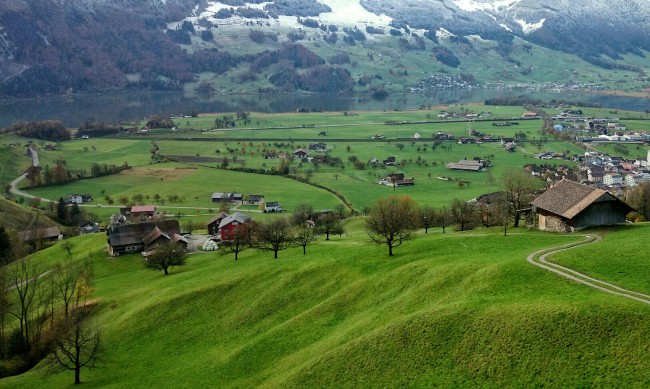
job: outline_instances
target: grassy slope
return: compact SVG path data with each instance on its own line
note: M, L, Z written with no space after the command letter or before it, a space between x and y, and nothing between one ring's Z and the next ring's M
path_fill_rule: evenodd
M103 246L103 236L80 237L74 247L91 251L96 267L96 297L100 299L97 321L101 323L107 354L103 369L82 372L82 380L93 386L122 387L283 387L472 386L647 386L650 348L650 308L568 282L527 264L524 257L533 250L574 240L576 236L524 232L503 237L498 231L448 234L431 233L397 250L395 258L387 258L385 248L368 245L360 219L348 224L349 235L310 247L306 257L297 248L282 252L279 260L272 260L268 253L244 252L239 262L212 254L192 255L186 267L172 270L170 277L142 268L136 255L107 260L97 248ZM73 380L69 374L43 377L42 367L0 383L13 387L65 387ZM37 259L51 261L52 253L44 252ZM650 226L639 227L646 232Z
M32 227L33 226L53 226L58 224L48 217L26 207L21 206L11 201L3 199L0 199L0 225L1 225L8 229L14 229L17 231L22 231Z
M650 258L647 251L648 223L640 225L628 226L624 228L614 228L609 231L605 240L594 245L556 254L551 259L558 263L600 279L606 280L642 293L650 294ZM599 255L593 255L596 250Z

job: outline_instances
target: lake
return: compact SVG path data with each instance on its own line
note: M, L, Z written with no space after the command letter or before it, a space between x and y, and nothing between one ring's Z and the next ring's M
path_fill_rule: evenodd
M255 112L291 112L301 108L330 111L393 110L417 109L421 106L443 104L481 102L488 98L525 95L547 101L553 99L597 103L607 108L625 110L644 111L650 108L650 99L642 98L583 93L557 93L521 90L500 90L477 88L432 91L426 94L406 93L391 93L386 100L378 101L371 98L370 94L357 93L345 94L303 94L261 95L247 94L201 96L193 93L175 92L129 92L74 95L48 98L0 100L0 127L5 127L19 120L31 121L49 119L61 120L66 127L75 127L87 121L101 121L107 123L142 120L151 115L156 114L169 116L188 115L194 110L203 113L235 112L239 110Z

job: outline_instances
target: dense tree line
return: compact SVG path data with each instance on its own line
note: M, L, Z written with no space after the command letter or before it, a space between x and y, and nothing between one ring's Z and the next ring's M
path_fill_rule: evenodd
M34 138L47 141L56 142L65 141L70 139L70 134L60 121L54 120L44 120L42 121L34 121L30 122L24 121L20 121L16 122L4 130L4 131L17 133L18 135L29 138Z

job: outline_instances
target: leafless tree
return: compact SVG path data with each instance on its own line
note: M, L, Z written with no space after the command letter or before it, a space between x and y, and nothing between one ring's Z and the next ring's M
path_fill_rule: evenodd
M400 246L411 238L413 232L417 230L418 226L417 213L417 205L409 196L392 196L391 197L378 199L370 209L366 222L366 230L371 240L378 244L383 244L387 245L389 252L389 256L393 256L393 248Z
M268 251L273 251L275 260L276 258L277 260L279 251L289 248L293 243L294 237L290 228L289 224L285 218L279 218L260 225L256 234L256 247L261 250Z
M74 383L81 384L80 373L82 368L95 368L100 359L101 352L100 343L100 336L97 329L91 327L87 321L87 315L88 307L81 307L76 309L69 318L61 323L57 331L54 341L54 348L50 356L50 372L57 373L65 371L74 371L75 376Z
M303 254L306 255L306 247L311 244L315 242L317 238L316 232L314 227L307 224L302 225L297 227L294 232L294 236L295 236L294 240L297 245L303 248Z

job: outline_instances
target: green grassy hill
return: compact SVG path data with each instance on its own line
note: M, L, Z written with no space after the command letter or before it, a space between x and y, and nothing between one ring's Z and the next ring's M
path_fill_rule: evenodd
M101 369L82 372L82 381L93 387L340 387L529 386L575 387L648 387L650 363L650 307L573 283L526 263L526 255L538 249L580 240L579 236L513 230L506 238L499 231L479 230L468 233L428 233L396 250L396 257L389 258L384 247L370 245L360 218L347 223L348 234L309 247L306 257L298 248L281 252L278 261L269 254L245 250L238 261L211 253L191 255L185 268L173 268L169 276L143 268L140 256L105 257L105 235L79 237L73 241L75 259L90 257L95 265L95 285L99 308L94 320L101 326L106 354ZM72 374L46 375L42 365L21 376L0 380L0 386L16 388L67 387L73 382ZM608 255L619 243L608 234L592 258ZM36 255L33 260L52 264L61 248L54 247ZM648 234L649 224L633 228L634 234Z

